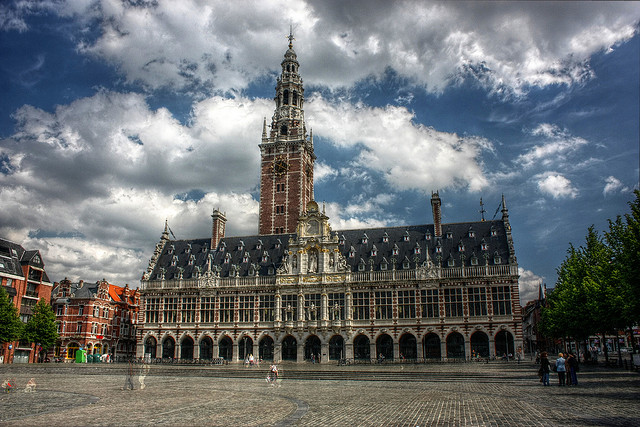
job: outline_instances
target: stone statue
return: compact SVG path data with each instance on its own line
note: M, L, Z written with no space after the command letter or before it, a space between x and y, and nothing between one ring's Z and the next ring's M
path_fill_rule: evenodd
M311 273L316 273L318 269L318 262L317 255L315 251L314 251L309 254L308 259L308 272Z

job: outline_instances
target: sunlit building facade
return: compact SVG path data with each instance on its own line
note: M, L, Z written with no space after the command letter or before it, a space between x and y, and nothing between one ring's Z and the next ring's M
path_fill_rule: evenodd
M243 361L251 354L264 360L315 361L324 362L344 359L356 362L412 360L418 361L463 359L512 355L522 346L522 321L518 284L518 270L506 203L502 197L502 216L499 220L443 224L439 193L431 194L431 215L425 214L428 224L333 231L325 211L313 199L314 136L307 134L304 116L304 91L298 61L290 40L276 85L275 108L270 126L262 124L259 234L253 236L225 237L226 217L220 210L213 210L211 236L203 239L171 240L167 224L142 279L137 356L150 358Z

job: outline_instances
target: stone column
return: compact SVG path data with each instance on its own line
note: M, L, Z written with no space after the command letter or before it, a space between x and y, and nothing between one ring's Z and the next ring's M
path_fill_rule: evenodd
M297 351L296 362L298 362L299 363L304 361L304 343L300 342L297 342Z
M328 342L326 342L321 343L321 358L320 363L325 363L329 362L329 346Z
M395 340L394 339L393 346L393 356L394 360L398 360L400 359L399 352L399 342ZM405 356L406 358L406 355Z
M275 363L280 362L282 359L281 347L281 343L276 341L275 343L274 341L274 353L273 358Z
M274 320L279 323L282 319L281 318L281 309L282 307L281 296L278 290L275 296L275 315Z
M353 343L349 341L346 341L345 344L345 353L343 357L347 359L354 359Z
M419 362L420 361L424 358L424 344L422 339L419 339L419 337L416 337L416 340L417 350L416 356Z
M441 338L441 343L440 341L441 349L441 358L442 360L446 360L447 359L446 342L446 338L444 339Z
M470 337L469 337L465 335L464 338L465 358L466 360L470 360L471 356L471 350Z
M240 353L239 350L239 342L238 340L234 340L233 344L233 348L232 361L240 362L244 361L239 358Z
M489 339L489 357L491 358L495 358L496 354L495 353L495 341L494 336L490 336Z
M345 293L345 320L352 320L352 294L349 288Z
M375 360L378 356L376 349L376 344L374 340L371 340L370 343L370 358Z
M321 295L321 315L320 319L325 322L329 320L330 320L328 305L328 296L325 290Z

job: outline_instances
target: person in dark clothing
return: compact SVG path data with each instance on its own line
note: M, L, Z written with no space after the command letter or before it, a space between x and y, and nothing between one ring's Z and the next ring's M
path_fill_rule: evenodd
M577 376L578 364L578 360L574 354L570 353L567 358L566 363L568 370L567 386L568 385L578 386Z
M540 356L540 364L539 373L541 377L541 381L543 384L543 386L549 386L550 363L549 361L547 352L543 352Z

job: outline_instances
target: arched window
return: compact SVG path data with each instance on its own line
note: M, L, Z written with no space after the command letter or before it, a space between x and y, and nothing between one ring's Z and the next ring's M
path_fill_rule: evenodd
M423 353L425 358L432 359L441 359L441 346L440 339L438 335L434 333L429 333L424 337L423 342Z
M211 338L207 336L200 341L199 348L199 358L202 360L211 360L213 357L213 342Z
M370 360L370 342L367 336L362 334L355 337L353 343L354 359L359 360Z
M394 360L393 347L393 339L387 334L381 334L376 341L376 346L377 356L381 355L384 356L385 360Z
M339 360L344 358L344 340L342 336L338 335L334 335L329 342L329 360Z
M274 346L274 342L272 338L268 336L266 336L260 340L259 345L259 358L263 360L273 360Z
M283 93L283 103L284 105L288 105L289 103L289 91L287 90L286 89Z
M411 359L417 359L417 342L415 336L409 333L405 333L400 337L399 344L399 353L400 358Z
M288 129L286 125L282 125L280 129L280 131L281 135L286 136L288 133Z
M292 105L297 105L298 101L298 93L295 91L293 91L292 101Z

